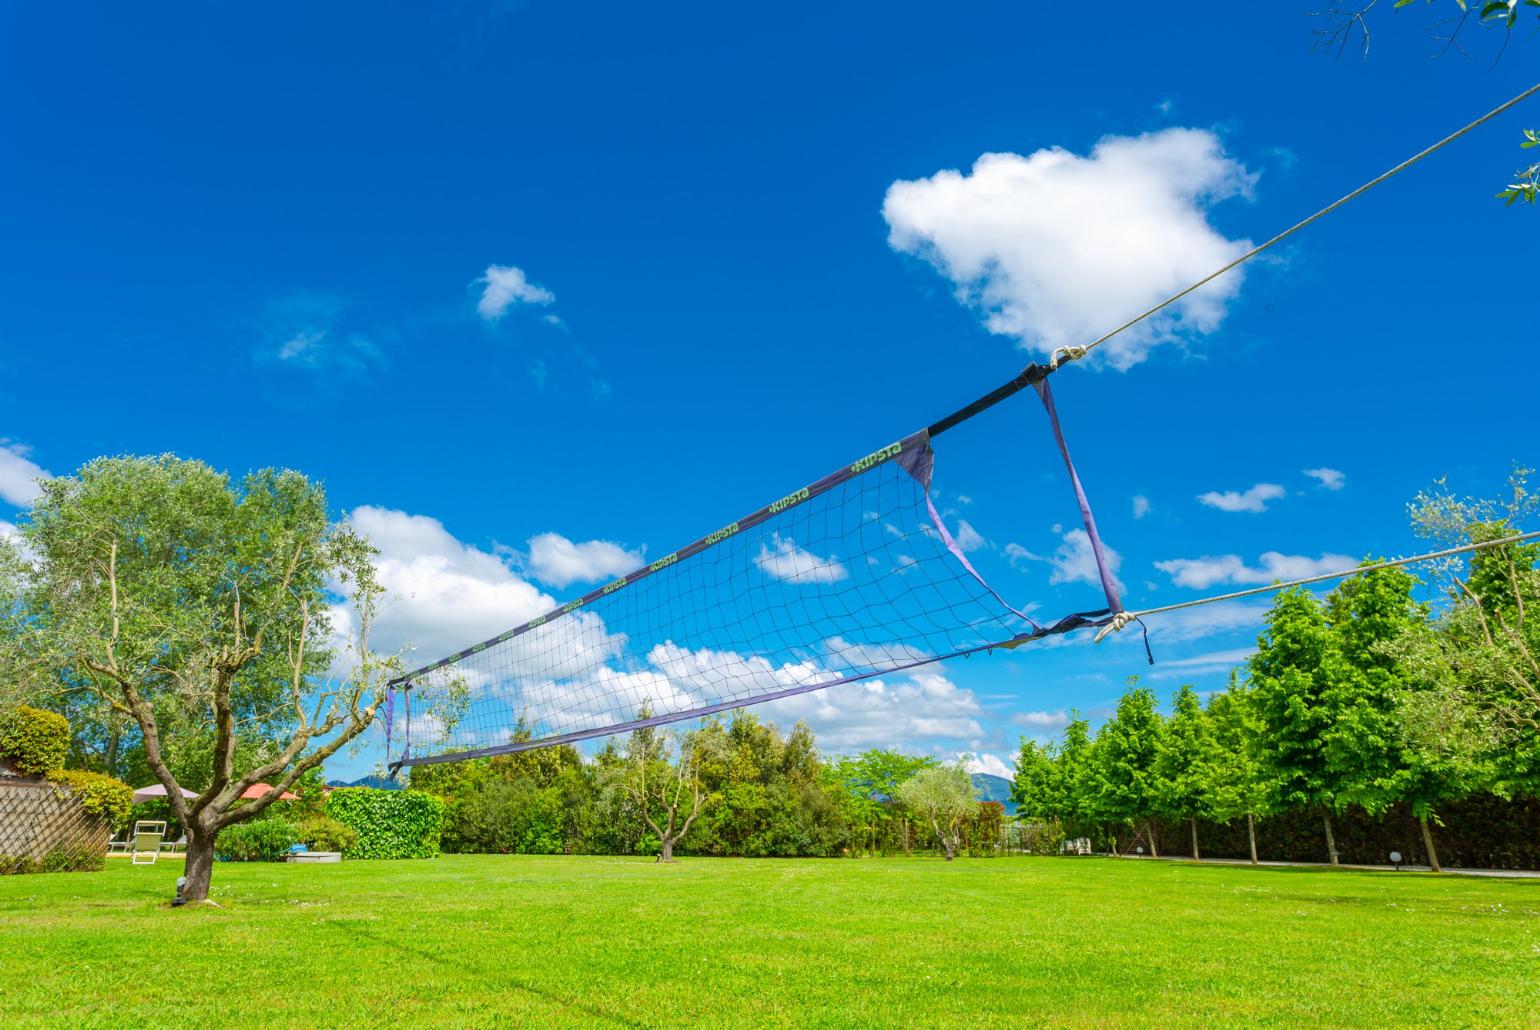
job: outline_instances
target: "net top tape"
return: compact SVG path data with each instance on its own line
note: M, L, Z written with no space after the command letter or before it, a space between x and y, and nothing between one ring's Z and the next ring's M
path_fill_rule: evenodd
M922 429L826 475L818 480L668 554L505 632L393 679L389 683L390 687L410 689L413 680L449 666L579 610L596 600L622 589L650 575L702 552L738 533L747 530L888 462L896 461L925 486L929 485L931 466L930 429Z

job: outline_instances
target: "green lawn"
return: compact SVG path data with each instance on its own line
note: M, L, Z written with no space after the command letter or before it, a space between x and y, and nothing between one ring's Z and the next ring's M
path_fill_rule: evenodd
M943 1026L1298 1023L1368 1026L1540 1025L1540 883L1385 873L1233 867L1097 859L681 860L673 867L609 857L449 856L421 862L354 862L337 866L219 865L214 880L219 909L169 909L179 862L137 868L115 859L104 873L0 877L0 1023L83 1026L611 1025Z

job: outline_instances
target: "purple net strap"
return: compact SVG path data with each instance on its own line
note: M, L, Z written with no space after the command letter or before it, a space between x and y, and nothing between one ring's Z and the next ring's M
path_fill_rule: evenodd
M1047 412L1057 444L1065 463L1080 509L1083 523L1090 542L1097 565L1100 578L1110 611L1116 613L1124 610L1106 561L1104 548L1087 498L1070 456L1047 378L1033 384Z
M395 688L387 686L387 697L385 703L385 754L386 762L389 763L391 758L391 748L394 714L394 702Z
M928 484L925 493L926 506L933 524L946 547L968 573L1002 606L1038 630L1043 629L1039 623L1026 614L1007 603L983 578L975 569L946 527L932 500Z
M1041 632L1043 628L1038 622L1005 601L976 570L948 530L933 502L931 495L931 482L934 460L933 451L927 437L923 447L915 447L899 456L898 464L924 488L926 506L934 528L948 550L970 576L1004 608Z

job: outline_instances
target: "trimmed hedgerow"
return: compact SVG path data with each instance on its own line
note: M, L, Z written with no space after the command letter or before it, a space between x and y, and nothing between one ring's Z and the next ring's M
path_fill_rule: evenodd
M431 858L438 854L444 813L444 803L435 796L412 790L395 791L357 787L334 789L326 802L327 815L358 832L357 842L342 852L346 859L377 859Z
M62 715L26 706L19 706L0 713L0 756L9 760L19 772L28 775L43 775L62 767L67 756L70 742L70 729L68 721Z
M229 825L220 831L215 843L216 856L227 861L283 861L299 839L294 827L283 819L267 818Z
M299 839L312 851L335 852L346 852L357 844L360 835L354 829L324 814L318 814L299 821L296 826Z
M127 821L133 805L133 790L129 785L108 775L84 770L68 770L56 769L49 774L50 781L66 788L79 801L86 812L115 827Z

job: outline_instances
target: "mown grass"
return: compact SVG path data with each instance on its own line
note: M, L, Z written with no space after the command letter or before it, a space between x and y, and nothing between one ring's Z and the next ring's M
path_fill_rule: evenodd
M223 865L216 868L214 908L168 909L179 863L136 868L115 859L104 873L0 877L0 1023L6 1025L141 1026L619 1025L937 1026L1302 1024L1348 1026L1540 1025L1540 881L1496 881L1412 874L1214 866L1100 859L682 860L672 866L608 857L449 856L421 862L356 862L335 866Z

